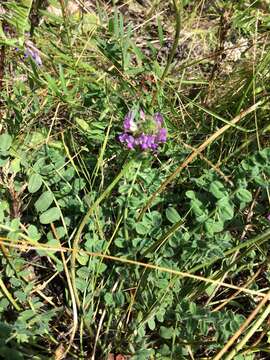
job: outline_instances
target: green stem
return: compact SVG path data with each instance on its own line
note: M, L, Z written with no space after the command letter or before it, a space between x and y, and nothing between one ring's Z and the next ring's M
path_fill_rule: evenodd
M134 187L135 182L137 178L138 174L139 173L142 162L141 161L138 165L136 173L132 181L131 185L127 194L125 207L124 212L124 226L125 240L128 240L129 238L127 226L128 211L128 200L131 195L132 191Z
M80 308L80 301L77 290L76 285L76 262L77 254L79 250L79 245L84 227L85 227L89 219L100 204L110 193L112 190L126 173L127 173L130 168L134 163L135 159L131 159L130 161L126 163L120 172L115 178L112 182L99 197L88 210L81 222L74 239L73 245L73 249L71 257L71 276L72 284L78 308Z
M154 243L149 247L148 247L142 255L143 258L150 253L150 254L160 249L166 242L171 236L180 226L184 224L184 222L182 218L181 220L177 222L163 235Z
M175 13L175 22L176 20L175 29L175 35L173 45L169 54L166 66L164 70L160 79L160 84L162 84L168 73L176 51L177 49L178 44L180 36L181 24L181 9L180 2L182 1L173 0L174 9ZM156 99L157 95L157 90L156 90L153 96L151 103L151 105L153 105Z
M169 55L166 66L161 77L161 82L164 80L167 75L170 66L174 57L175 53L176 52L180 36L181 24L181 8L179 4L177 4L177 0L173 0L174 9L175 13L175 18L176 22L175 27L175 36L172 48Z
M69 49L71 53L72 56L72 50L71 37L69 27L67 16L66 5L65 0L59 0L60 5L64 22L64 25L67 37Z

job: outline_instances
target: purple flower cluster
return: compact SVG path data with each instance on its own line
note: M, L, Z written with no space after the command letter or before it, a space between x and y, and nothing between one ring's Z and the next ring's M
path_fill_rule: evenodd
M124 144L125 144L128 149L134 149L137 147L143 151L148 150L156 150L161 143L165 143L167 139L167 132L166 128L162 127L163 123L163 116L159 113L154 114L153 118L147 117L141 109L137 122L135 119L135 112L131 111L127 114L124 120L123 124L124 132L119 135L119 141Z
M25 48L24 58L26 58L31 57L35 63L39 66L43 65L42 64L42 60L41 59L39 50L36 48L32 42L28 40L28 41L25 42L26 47Z
M40 55L40 51L36 48L32 42L33 41L28 40L26 41L25 42L25 47L23 59L31 58L38 66L42 66L43 63L42 62ZM14 49L17 51L19 51L19 48Z

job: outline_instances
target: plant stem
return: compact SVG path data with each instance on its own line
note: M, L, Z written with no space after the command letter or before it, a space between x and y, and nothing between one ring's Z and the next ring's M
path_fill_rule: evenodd
M175 35L173 45L170 52L168 57L166 66L163 72L159 82L161 85L164 81L164 80L168 73L177 48L180 36L181 24L181 5L180 7L181 0L173 0L173 3L175 15L175 22L176 20L175 27ZM151 105L152 107L156 100L158 91L157 88L152 98Z
M141 161L138 165L135 175L130 186L129 190L127 194L125 207L124 210L124 226L125 240L128 240L129 237L128 232L127 226L128 210L128 200L131 195L132 192L134 187L135 182L139 173L142 162Z
M85 215L82 220L75 236L73 244L73 249L71 259L71 276L72 284L78 308L80 308L80 301L77 290L76 285L76 260L80 241L83 230L87 223L90 217L94 212L102 201L106 198L121 179L128 171L135 161L136 160L132 159L126 163L120 172L111 183L105 190L90 207Z

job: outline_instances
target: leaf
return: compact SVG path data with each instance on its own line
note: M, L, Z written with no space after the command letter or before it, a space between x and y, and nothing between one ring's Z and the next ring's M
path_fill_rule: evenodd
M28 234L28 236L32 239L30 240L37 241L41 238L41 234L39 233L37 228L35 227L37 226L31 225L30 225L27 230Z
M226 191L224 186L221 182L217 181L213 181L210 185L209 191L218 199L220 199L226 196Z
M197 311L197 307L195 303L194 302L190 302L189 305L189 310L192 315L196 315Z
M149 226L148 226L142 222L138 223L135 226L135 228L138 234L143 235L147 234L149 231Z
M88 263L89 257L87 254L79 253L77 255L77 261L78 261L80 265L84 266Z
M154 318L152 318L148 320L148 327L151 329L149 330L154 330L156 325L155 322Z
M0 135L0 151L7 151L10 147L12 143L12 137L8 134L5 133L5 134Z
M79 277L83 279L88 279L89 277L89 273L90 275L89 269L85 266L83 266L79 268L76 272L76 273Z
M144 338L145 336L145 330L143 325L142 325L137 329L138 335L139 337Z
M37 211L39 212L43 212L47 210L49 208L53 201L53 194L49 191L45 191L47 192L42 193L35 203L34 205Z
M172 327L166 328L168 327L161 326L160 329L160 336L165 339L171 339L173 337L174 329Z
M181 220L181 218L179 214L175 208L171 207L170 207L166 209L166 216L169 221L174 224L175 223Z
M196 195L194 191L190 190L188 191L186 191L186 196L191 199L196 199Z
M252 194L248 190L241 188L242 189L238 189L236 193L236 197L237 197L239 201L246 203L248 203L252 201Z
M205 223L204 225L205 225L206 232L212 235L212 234L217 233L222 231L224 227L224 225L222 221L216 221L212 219L208 219Z
M216 289L216 284L211 284L205 288L205 291L209 297Z
M106 303L106 305L107 305L109 306L114 304L113 297L114 296L110 293L108 292L104 295L104 299Z
M115 243L115 245L119 248L124 248L126 245L125 240L120 238L117 238L114 243Z
M38 191L42 185L42 178L40 174L32 174L29 179L28 182L28 190L30 193L34 193Z
M23 37L26 32L30 31L30 27L28 19L29 14L32 2L33 1L24 1L19 4L14 1L8 1L6 5L9 10L9 15L6 19L8 23L14 27L17 31L17 36L19 37Z
M135 352L137 353L133 355L131 359L134 360L147 360L154 359L154 350L152 349L142 349ZM127 357L123 357L121 358L126 358L127 360ZM141 336L142 338L145 336Z
M160 308L156 313L155 315L157 319L159 322L163 322L164 320L164 316L166 312L164 308Z
M41 214L39 219L42 224L49 224L55 221L59 220L61 214L60 213L59 209L57 207L53 207Z
M199 222L204 222L208 217L208 211L206 208L205 209L203 204L200 200L196 199L193 199L195 200L191 200L191 206L192 210L196 217L196 220Z
M77 178L74 180L73 187L74 191L77 192L78 192L84 188L86 184L85 180L81 178Z
M21 321L25 322L30 319L34 317L35 316L35 312L32 309L28 309L20 313L20 317L19 317Z
M16 158L11 161L11 165L10 167L13 173L18 173L20 171L20 167L21 161L19 158Z
M57 252L57 249L61 246L59 241L56 239L50 239L46 244L47 247L53 249L47 250L38 250L39 255L42 256L46 255L51 256L56 252ZM52 250L54 249L52 248L56 248L56 250Z
M224 197L217 202L217 207L218 205L220 219L224 221L232 219L234 215L234 209L229 200L229 198L225 197Z
M55 80L50 74L46 73L44 73L44 77L45 77L47 81L47 85L49 89L53 94L57 96L61 96L61 94L56 81Z

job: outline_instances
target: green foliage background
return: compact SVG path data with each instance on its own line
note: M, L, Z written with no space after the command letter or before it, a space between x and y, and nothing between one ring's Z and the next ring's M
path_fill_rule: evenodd
M269 44L267 40L270 21L268 1L184 1L144 3L145 7L134 1L127 5L120 2L87 2L22 0L2 2L0 15L1 73L3 73L0 106L0 232L1 258L0 301L0 355L9 359L47 359L52 358L107 359L110 354L128 356L132 359L218 359L218 354L249 317L269 290L269 179L270 173L269 120ZM125 114L131 109L141 107L148 113L160 111L164 117L170 138L157 154L129 152L117 141ZM226 353L226 359L266 359L269 352L268 302L239 335L240 343L233 344ZM31 57L24 58L26 44L30 39L39 51L44 65L38 67ZM214 134L218 135L203 148L199 148ZM238 51L232 61L229 54L232 50Z

